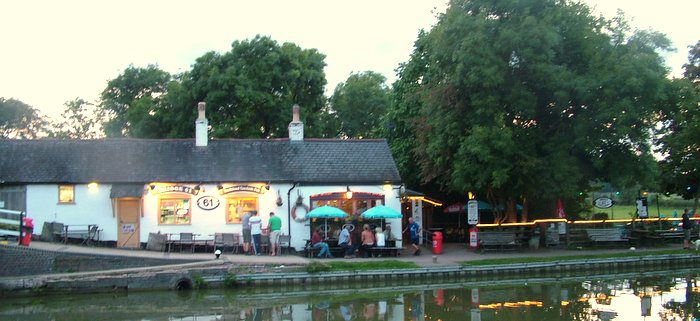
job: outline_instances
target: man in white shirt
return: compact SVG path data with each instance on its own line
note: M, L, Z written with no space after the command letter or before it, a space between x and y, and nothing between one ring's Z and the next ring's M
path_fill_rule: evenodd
M260 248L262 229L262 223L261 219L258 215L257 211L252 211L251 216L249 220L250 231L252 238L252 246L255 255L260 255Z

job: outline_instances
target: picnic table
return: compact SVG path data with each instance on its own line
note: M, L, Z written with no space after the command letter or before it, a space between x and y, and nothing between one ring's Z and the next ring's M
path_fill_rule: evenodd
M73 238L82 240L81 245L91 245L95 244L99 242L99 238L100 230L98 225L94 224L90 224L86 225L63 225L63 229L55 230L54 233L59 239L62 239L64 244L67 244L69 239Z

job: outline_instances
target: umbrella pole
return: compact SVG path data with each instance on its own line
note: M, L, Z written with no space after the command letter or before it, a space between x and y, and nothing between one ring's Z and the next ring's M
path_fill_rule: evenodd
M325 218L324 221L324 233L326 240L327 238L327 218Z

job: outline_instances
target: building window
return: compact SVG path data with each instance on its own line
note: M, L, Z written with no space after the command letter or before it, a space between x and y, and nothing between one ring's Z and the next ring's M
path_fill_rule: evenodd
M242 218L245 213L250 211L257 210L258 201L257 197L233 197L227 198L227 204L226 223L241 223Z
M74 204L75 202L75 186L73 185L59 185L58 190L58 203L61 204Z
M191 217L190 198L164 198L160 199L159 208L159 224L167 224L182 225L191 224Z

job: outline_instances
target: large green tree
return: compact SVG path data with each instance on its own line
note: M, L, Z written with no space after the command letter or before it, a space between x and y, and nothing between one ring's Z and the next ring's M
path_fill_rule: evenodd
M394 86L393 104L386 121L387 135L395 152L405 152L415 160L415 165L399 157L398 162L404 178L418 172L420 182L440 184L444 190L461 194L472 191L494 203L508 204L509 214L514 214L516 202L530 201L541 214L553 213L556 198L573 200L595 180L600 179L621 186L653 179L654 163L650 153L650 130L661 104L662 96L668 91L667 69L657 51L667 49L670 43L664 36L654 32L630 32L621 16L610 21L592 15L589 8L583 4L562 0L453 0L432 30L420 34L410 60L399 68L399 79Z
M314 49L303 49L292 43L280 44L268 37L257 36L251 40L233 42L231 50L223 54L210 52L197 59L191 71L183 76L183 85L191 93L192 105L197 101L205 101L207 105L207 117L212 127L211 133L213 137L264 138L287 137L287 124L291 121L291 107L295 104L302 106L301 115L307 137L319 135L321 129L318 125L319 114L324 106L323 92L326 81L323 69L325 56Z
M48 123L35 108L21 101L12 98L8 99L0 97L0 138L18 138L31 139L36 138L42 135L46 129Z
M86 101L80 98L75 99L64 103L65 109L61 116L61 120L54 124L54 129L49 132L49 137L76 139L94 139L100 137L102 133L102 126L104 114L103 110L99 108L92 103Z
M695 209L700 195L698 191L700 180L700 41L689 50L689 62L684 65L684 79L674 79L673 83L674 95L669 96L668 108L663 115L663 124L662 135L659 141L660 151L664 157L660 162L662 173L662 182L666 191L676 193L688 199L695 199Z
M168 127L163 126L161 109L163 108L161 104L166 94L172 78L170 74L153 65L143 68L130 65L118 76L114 79L110 80L101 95L101 107L110 118L104 125L105 134L109 137L119 137L123 136L153 138L164 137Z
M378 136L380 126L389 104L390 98L390 90L386 84L386 78L382 75L378 73L370 71L350 75L346 81L337 85L333 94L329 100L335 121L339 136L350 138L373 138Z

